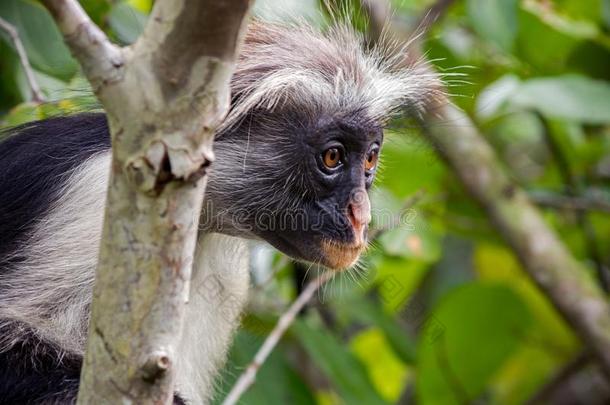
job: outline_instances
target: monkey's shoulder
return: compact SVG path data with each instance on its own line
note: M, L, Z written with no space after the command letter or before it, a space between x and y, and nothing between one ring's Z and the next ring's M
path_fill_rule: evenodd
M16 244L30 231L38 220L46 214L58 197L59 193L76 167L86 162L88 158L110 147L110 141L106 116L101 113L87 113L36 121L12 128L0 135L0 222L0 258L17 248Z

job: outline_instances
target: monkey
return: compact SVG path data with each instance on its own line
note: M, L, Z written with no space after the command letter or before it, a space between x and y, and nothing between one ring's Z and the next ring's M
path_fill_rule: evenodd
M397 113L420 114L443 96L439 77L422 61L407 58L408 48L397 43L371 47L359 33L342 22L322 31L304 23L287 24L250 22L231 82L231 104L227 117L215 133L214 151L216 158L210 169L203 205L184 325L177 351L175 404L205 404L214 396L214 378L220 371L249 290L248 240L263 240L295 260L318 265L330 271L341 271L355 264L366 247L371 210L368 194L376 175L387 122ZM71 404L76 400L86 339L111 156L110 134L104 112L86 112L27 123L8 130L0 144L0 403Z

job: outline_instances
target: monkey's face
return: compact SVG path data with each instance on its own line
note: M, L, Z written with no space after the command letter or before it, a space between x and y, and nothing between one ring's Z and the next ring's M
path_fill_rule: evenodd
M285 116L280 120L267 121L260 119L242 129L250 134L237 142L236 133L220 138L216 143L217 163L223 162L222 169L213 169L208 189L209 196L217 206L214 210L216 219L222 217L222 225L214 224L217 230L227 233L255 236L263 239L295 259L320 264L333 269L345 269L354 264L367 245L367 236L371 213L368 192L375 176L383 137L381 128L355 113L350 116L317 118L314 123L294 115ZM230 175L222 175L229 169ZM231 191L222 193L223 188Z
M215 143L216 159L209 178L203 217L208 223L204 228L231 234L262 238L292 257L336 269L347 268L356 261L366 244L370 207L367 193L375 175L377 159L382 143L381 124L396 114L421 114L427 108L444 100L441 82L423 61L408 57L408 48L398 43L372 47L350 28L338 26L321 33L309 27L302 29L271 24L254 24L248 34L231 82L232 105Z

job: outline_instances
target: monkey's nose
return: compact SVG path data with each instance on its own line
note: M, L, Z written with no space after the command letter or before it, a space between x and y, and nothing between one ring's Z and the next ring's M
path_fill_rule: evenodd
M371 220L371 214L370 203L367 192L363 190L356 192L348 205L347 214L349 220L352 225L357 245L365 242L368 225Z

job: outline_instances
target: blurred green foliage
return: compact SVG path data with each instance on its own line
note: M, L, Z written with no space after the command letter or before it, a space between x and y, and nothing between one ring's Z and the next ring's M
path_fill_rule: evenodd
M531 282L482 212L464 193L457 180L414 126L398 120L386 134L381 172L372 197L377 211L400 217L400 226L390 229L374 242L360 269L340 276L318 293L317 300L306 309L259 372L256 383L243 398L243 404L368 404L401 403L438 404L471 403L512 404L527 401L582 348L562 319ZM427 55L441 73L466 73L465 81L447 79L453 101L469 114L513 176L542 206L547 220L575 255L595 274L596 268L610 266L610 84L610 0L458 0L434 25L426 40ZM1 0L0 16L16 26L47 101L35 105L11 40L0 32L0 113L5 126L59 114L99 108L47 12L35 0ZM257 247L252 261L254 285L250 309L235 340L229 366L218 387L218 402L245 368L276 321L303 286L303 269L282 259L270 249ZM119 44L134 42L145 24L152 0L81 0L89 15ZM324 27L327 17L316 0L257 0L256 11L262 18L277 20L300 16ZM395 0L396 18L407 24L414 22L435 1L423 0ZM591 210L577 211L554 203L566 197L597 202ZM423 196L414 208L401 212L405 200L424 189ZM352 6L350 18L364 29L363 12ZM388 219L374 216L376 227L386 226Z

